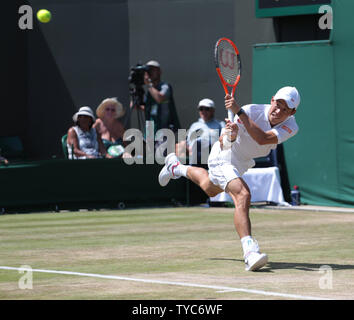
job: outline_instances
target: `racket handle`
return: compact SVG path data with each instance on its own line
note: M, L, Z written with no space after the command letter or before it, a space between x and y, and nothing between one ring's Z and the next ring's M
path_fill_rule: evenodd
M231 121L233 121L234 117L234 115L232 111L230 110L228 110L228 119Z

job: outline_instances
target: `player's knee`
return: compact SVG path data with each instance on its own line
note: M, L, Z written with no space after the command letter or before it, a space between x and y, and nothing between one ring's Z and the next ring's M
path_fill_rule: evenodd
M243 188L236 199L237 199L237 203L238 207L241 207L248 208L250 204L251 199L251 195L249 191L245 188Z
M251 195L249 190L246 188L242 188L242 189L239 196L245 201L247 201L251 199Z
M244 186L237 190L231 190L231 192L235 198L237 202L241 203L246 203L250 202L251 196L249 189Z

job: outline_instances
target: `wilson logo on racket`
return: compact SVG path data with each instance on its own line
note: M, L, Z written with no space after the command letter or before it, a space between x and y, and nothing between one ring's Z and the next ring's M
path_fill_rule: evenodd
M223 50L223 48L220 48L219 52L220 56L219 59L221 64L224 68L228 68L232 70L234 70L235 66L235 61L237 56L234 52L227 50Z
M241 73L241 64L240 55L238 50L235 44L229 39L224 37L219 39L216 43L214 53L214 57L216 68L217 73L220 79L226 95L229 95L228 88L229 87L233 88L229 94L233 97L235 92L236 87L240 81ZM229 108L228 113L228 117L230 121L233 121L233 113Z

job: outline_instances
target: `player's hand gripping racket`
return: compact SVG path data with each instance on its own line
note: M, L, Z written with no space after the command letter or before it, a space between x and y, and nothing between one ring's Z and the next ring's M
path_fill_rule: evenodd
M229 39L224 37L218 40L215 46L215 58L216 70L219 76L225 92L225 94L229 94L233 97L237 86L240 80L241 72L241 64L240 55L238 50L235 44ZM231 122L234 116L231 110L228 110L228 117ZM232 88L231 93L229 93L229 89L228 87Z

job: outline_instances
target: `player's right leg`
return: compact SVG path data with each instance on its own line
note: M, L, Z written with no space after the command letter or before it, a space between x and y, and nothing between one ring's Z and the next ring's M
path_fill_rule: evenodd
M208 171L204 168L186 165L182 164L174 153L170 153L165 159L165 165L160 172L158 179L161 186L166 186L171 179L177 179L183 176L189 179L196 184L210 197L212 197L223 191L221 188L215 185L211 182L209 178Z
M249 211L251 196L249 188L243 179L239 177L230 181L227 186L225 191L231 196L235 205L234 220L234 224L237 232L240 238L244 254L245 266L246 271L255 271L266 265L268 261L268 257L265 253L261 253L258 243L251 235L251 224L249 216Z
M251 237L251 226L249 218L250 193L247 184L235 174L224 176L225 172L230 171L229 174L234 170L220 170L220 168L214 168L213 180L220 182L220 187L211 182L208 171L203 168L185 165L181 164L175 153L170 153L165 160L165 165L162 169L159 175L159 182L161 186L165 186L169 183L170 179L177 179L183 176L191 180L203 189L210 198L224 191L221 186L226 185L226 181L228 181L226 190L233 199L235 206L234 223L241 240L244 256L246 266L246 270L251 271L257 270L264 266L267 262L268 258L266 254L260 253L257 241Z

